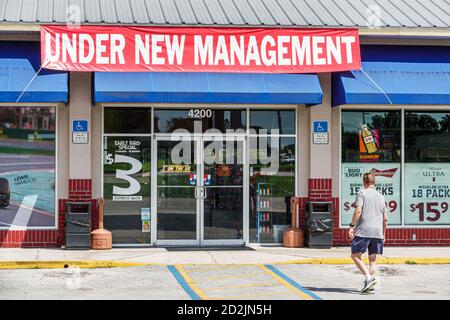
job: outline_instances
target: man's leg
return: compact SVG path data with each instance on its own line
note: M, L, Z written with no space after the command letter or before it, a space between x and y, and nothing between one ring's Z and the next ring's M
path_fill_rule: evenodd
M377 256L376 254L373 254L369 255L369 271L371 276L374 277L375 277L376 269L376 260Z
M351 256L352 259L358 268L361 272L363 274L367 277L365 278L371 278L370 273L363 261L362 262L361 257L362 253L352 253Z

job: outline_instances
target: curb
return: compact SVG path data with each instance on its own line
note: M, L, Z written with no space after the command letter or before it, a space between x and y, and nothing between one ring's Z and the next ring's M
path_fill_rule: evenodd
M0 269L48 269L67 268L74 267L90 269L97 268L105 268L128 267L135 267L153 265L157 265L155 264L144 263L126 262L112 261L90 260L70 260L66 261L0 261Z
M387 258L382 258L377 258L377 264L402 264L419 265L442 264L450 264L450 258ZM284 262L274 263L273 264L283 265L292 264L316 264L337 265L341 265L354 264L351 258L324 258L322 259L312 259L296 260ZM363 261L368 264L368 259L364 257Z
M64 261L0 261L0 269L60 269L74 267L86 269L103 268L117 268L149 266L166 266L170 264L154 263L146 263L100 260L68 260ZM448 264L450 264L450 258L377 258L377 264L392 265L398 264L415 265ZM320 259L313 259L295 260L283 262L272 262L271 265L286 265L305 264L315 265L319 264L328 265L354 265L353 261L349 258L324 258ZM245 266L258 265L261 263L243 263L241 264L216 264L219 265L228 265ZM368 263L368 259L366 258L362 260L366 263ZM203 265L206 263L201 263L197 265ZM191 263L186 265L196 265Z

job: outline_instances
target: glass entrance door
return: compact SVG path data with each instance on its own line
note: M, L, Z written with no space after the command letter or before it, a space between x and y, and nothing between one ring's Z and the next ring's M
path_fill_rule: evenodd
M245 184L244 170L244 138L229 138L225 141L216 141L211 137L156 137L156 154L154 158L156 193L156 245L244 245L244 193Z

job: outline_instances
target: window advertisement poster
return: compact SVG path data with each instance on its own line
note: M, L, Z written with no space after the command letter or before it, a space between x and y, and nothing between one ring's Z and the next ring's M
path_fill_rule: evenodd
M410 225L450 225L450 214L448 210L450 199L450 163L410 163L404 165L405 175L405 185L404 206L405 224Z
M347 226L351 221L355 206L355 199L358 192L363 186L362 178L364 173L370 172L376 176L376 188L385 198L387 206L388 212L389 225L401 225L401 208L400 204L401 194L401 167L399 163L342 163L341 204L341 226Z
M55 212L55 108L21 107L2 107L0 111L0 229L54 228L56 223Z
M150 232L150 178L151 166L150 164L151 138L147 136L123 136L115 135L113 136L104 136L103 193L105 201L105 227L113 233L113 243L148 243Z

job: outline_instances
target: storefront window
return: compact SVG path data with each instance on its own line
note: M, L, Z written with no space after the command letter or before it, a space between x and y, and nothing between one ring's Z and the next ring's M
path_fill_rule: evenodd
M121 133L134 134L143 133L151 133L151 108L131 108L127 107L123 108L112 107L110 108L104 108L104 133L110 133L114 134Z
M113 243L128 244L146 244L150 243L151 206L150 208L151 137L147 136L104 136L104 187L105 211L105 227L113 232Z
M196 123L201 126L198 130L204 132L209 129L216 129L224 133L231 129L235 130L239 129L246 130L246 111L237 109L236 110L204 109L193 108L191 109L155 110L154 129L154 133L170 133L178 129L184 129L190 132L194 132Z
M261 147L261 139L259 142L262 153L269 158L274 154L278 155L277 160L268 163L259 157L255 164L250 163L250 175L249 179L250 183L249 197L250 225L250 242L271 243L278 243L283 241L282 236L283 231L291 225L290 198L295 195L295 137L280 137L276 139L276 146L272 146L273 140L270 138L264 141L266 148ZM249 153L251 158L258 154L258 149L250 147Z
M56 223L55 214L55 126L56 112L55 108L32 107L0 107L0 229L29 228L54 228Z
M355 207L354 203L357 192L362 188L362 177L365 172L372 172L376 177L376 188L385 198L387 203L390 225L398 225L402 224L401 212L401 111L395 111L384 112L377 111L342 111L342 151L341 196L341 225L346 226L350 223Z
M400 162L401 158L400 152L401 148L401 111L382 112L364 111L342 111L342 162L355 163L385 163Z
M404 166L405 176L405 188L404 203L405 225L450 225L450 213L448 209L450 197L450 112L406 112L405 114L405 162Z
M271 133L273 129L274 130L278 130L278 134L295 134L295 111L291 110L252 110L250 113L250 128L257 131L262 130L267 130L267 133Z

